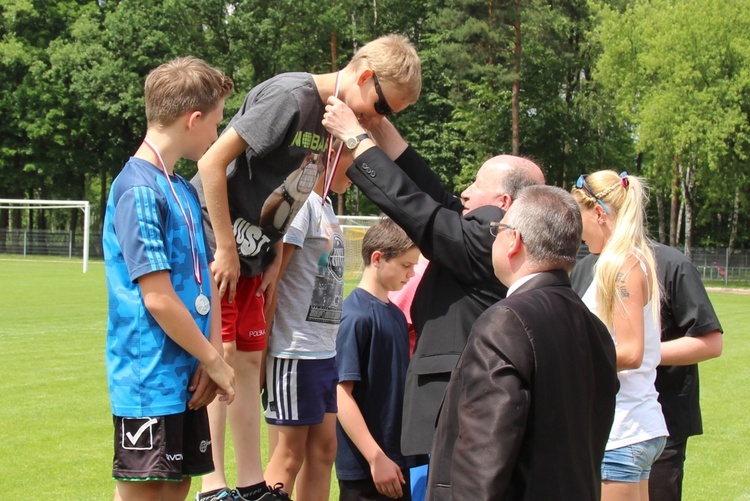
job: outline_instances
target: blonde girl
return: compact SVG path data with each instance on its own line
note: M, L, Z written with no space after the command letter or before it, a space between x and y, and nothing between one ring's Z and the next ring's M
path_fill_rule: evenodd
M583 296L584 303L607 325L616 344L618 377L620 386L616 401L615 417L602 465L602 501L626 500L648 501L648 480L652 464L662 452L668 433L654 385L657 367L660 361L659 287L655 267L655 260L646 235L644 183L637 177L605 169L590 175L580 175L572 192L580 206L583 220L583 239L592 253L599 255L592 284Z

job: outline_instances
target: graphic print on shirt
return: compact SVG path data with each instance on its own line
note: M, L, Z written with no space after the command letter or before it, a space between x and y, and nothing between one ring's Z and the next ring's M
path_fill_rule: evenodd
M329 236L329 248L322 254L318 264L318 273L316 277L310 306L306 320L313 322L336 324L340 323L342 308L342 294L344 271L344 257L345 253L344 242L340 226L336 224L332 226L328 223L322 223L326 225L324 230Z
M266 254L271 246L285 233L289 225L308 197L324 167L322 161L323 155L313 151L309 151L298 168L286 177L281 185L274 190L265 201L262 208L258 227L239 216L233 223L233 229L239 255L250 257Z

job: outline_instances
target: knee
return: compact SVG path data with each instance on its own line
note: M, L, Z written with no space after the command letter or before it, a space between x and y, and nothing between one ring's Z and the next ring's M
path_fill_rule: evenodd
M295 474L299 472L305 460L305 451L304 447L296 448L297 447L277 446L274 451L272 460L283 467L284 470Z
M240 370L245 369L250 369L257 372L260 368L262 359L263 351L244 351L236 350L233 357L235 363L236 369Z
M337 450L337 442L335 438L331 440L321 441L313 443L308 448L307 455L309 459L318 463L319 464L325 464L332 465L335 461Z
M234 367L236 352L236 343L223 343L223 356L225 360L230 366Z

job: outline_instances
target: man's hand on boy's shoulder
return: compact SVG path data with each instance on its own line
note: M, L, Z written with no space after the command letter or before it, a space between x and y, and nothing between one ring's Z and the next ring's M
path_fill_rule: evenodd
M187 404L188 409L195 410L208 405L214 400L217 394L218 385L211 379L204 364L199 365L192 377L188 390L192 395Z

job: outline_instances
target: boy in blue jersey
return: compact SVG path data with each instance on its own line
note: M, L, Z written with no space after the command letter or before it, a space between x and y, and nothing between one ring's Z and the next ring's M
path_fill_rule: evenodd
M148 127L144 142L112 183L106 208L103 241L109 302L106 365L115 432L113 476L117 481L115 500L184 500L189 491L191 476L206 474L214 469L206 407L217 395L230 404L234 397L234 372L222 359L220 298L208 265L213 259L201 225L201 208L194 188L173 170L180 157L197 161L217 138L217 128L222 120L224 101L234 88L230 78L195 57L183 57L161 65L149 74L144 87Z
M389 219L383 219L367 231L362 244L362 255L365 265L363 277L357 288L344 301L342 318L336 342L336 363L338 367L339 381L337 394L339 411L337 428L338 448L335 462L340 491L340 501L395 499L410 501L409 474L410 461L400 453L402 411L406 372L409 362L409 336L405 317L398 307L388 300L388 293L402 288L414 274L413 267L419 261L420 251L399 226Z

